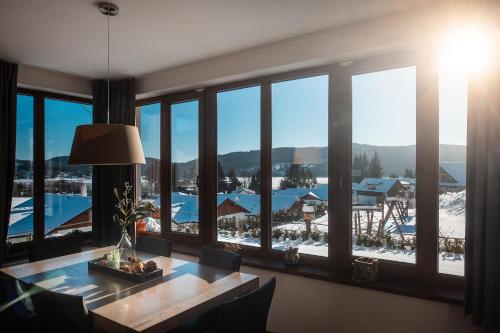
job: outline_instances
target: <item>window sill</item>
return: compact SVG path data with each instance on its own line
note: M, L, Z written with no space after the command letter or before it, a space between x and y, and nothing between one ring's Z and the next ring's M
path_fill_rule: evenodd
M336 283L400 295L447 303L457 305L463 305L464 301L463 284L463 279L458 277L452 278L454 283L450 283L449 278L445 279L439 277L429 282L421 281L417 280L384 278L370 283L364 283L353 281L350 272L336 272L324 267L315 267L308 265L301 265L293 267L288 266L281 260L254 257L242 255L242 265L266 270ZM180 253L193 256L199 256L200 250L190 246L174 244L174 251Z

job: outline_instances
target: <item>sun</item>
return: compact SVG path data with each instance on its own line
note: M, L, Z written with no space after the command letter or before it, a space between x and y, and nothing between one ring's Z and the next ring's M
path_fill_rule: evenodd
M485 69L491 61L493 48L491 43L489 30L479 25L465 25L460 27L456 27L447 33L442 40L439 55L440 66L453 68L459 70L463 70L470 73L480 71Z

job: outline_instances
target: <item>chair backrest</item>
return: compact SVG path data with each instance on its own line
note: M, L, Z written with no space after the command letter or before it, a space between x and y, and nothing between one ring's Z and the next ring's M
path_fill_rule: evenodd
M216 333L237 332L251 332L253 333L266 332L267 320L270 307L276 284L276 279L273 277L272 279L259 288L251 292L238 297L231 301L225 303L218 308L216 323Z
M92 322L85 305L81 296L70 295L54 292L35 286L34 285L31 297L35 311L40 322L44 329L43 331L54 332L86 333L92 331Z
M33 316L34 314L28 289L31 288L20 281L6 275L0 273L0 317L1 321L6 321L15 322L21 326L23 321Z
M203 246L199 260L199 264L211 266L227 270L236 272L240 270L241 260L241 256L235 253L216 248L211 247Z
M69 235L67 236L57 237L45 239L40 241L35 241L28 243L28 257L30 262L48 259L65 255L81 252L82 243L82 239L80 235Z
M167 239L148 237L141 236L137 237L136 246L136 250L139 251L145 252L162 256L170 257L172 250L172 241Z

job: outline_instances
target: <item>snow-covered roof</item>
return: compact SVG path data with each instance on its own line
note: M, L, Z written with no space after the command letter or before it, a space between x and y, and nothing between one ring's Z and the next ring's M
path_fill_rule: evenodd
M47 233L91 208L92 204L92 197L69 194L61 194L45 193L45 233ZM31 198L13 207L8 230L8 236L22 235L34 232L33 231L34 218L33 213L33 199Z
M440 185L445 186L455 186L466 187L466 163L462 162L441 162L440 167L453 178L457 182L444 182L440 181Z
M319 184L315 187L311 188L292 188L273 190L273 196L291 196L302 197L310 193L315 196L324 201L328 201L328 184Z
M399 182L399 179L395 178L365 178L359 183L352 183L353 190L358 191L370 192L381 193L387 193L395 184Z

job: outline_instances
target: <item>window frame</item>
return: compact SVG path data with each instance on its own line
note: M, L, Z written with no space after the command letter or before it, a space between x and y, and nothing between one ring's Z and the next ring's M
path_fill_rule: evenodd
M34 204L33 211L33 234L32 241L40 241L45 239L45 221L44 217L45 213L45 193L44 189L45 185L45 99L49 99L84 104L92 104L92 99L44 91L18 87L16 94L33 97L33 122L34 126L33 131L33 138L34 142L33 147L33 200ZM19 257L25 253L28 241L12 245L11 252L8 259ZM84 232L84 238L86 242L91 240L91 232Z
M197 96L199 100L200 160L200 216L199 237L168 232L153 236L174 239L174 250L189 254L198 254L202 244L223 247L223 243L217 241L217 209L216 205L217 181L217 93L260 85L261 109L261 247L242 246L243 263L250 266L384 291L459 304L463 303L464 289L464 278L438 272L438 254L439 132L439 69L437 61L432 55L403 52L297 70L215 85L204 89L164 95L156 98L137 101L137 106L148 104L154 101L162 102L162 118L168 112L167 103ZM418 220L416 234L417 240L416 263L406 263L379 259L379 275L376 283L360 284L351 280L352 260L351 176L352 148L352 76L409 66L416 66L416 176L419 180L415 195ZM329 194L328 257L301 254L301 266L291 268L284 265L282 251L272 249L271 226L271 199L272 104L271 87L273 83L315 76L328 74L328 168ZM169 142L163 133L169 128L169 124L162 120L162 144ZM170 164L162 160L162 175ZM162 197L171 191L161 187ZM162 154L169 153L169 148L161 147Z

